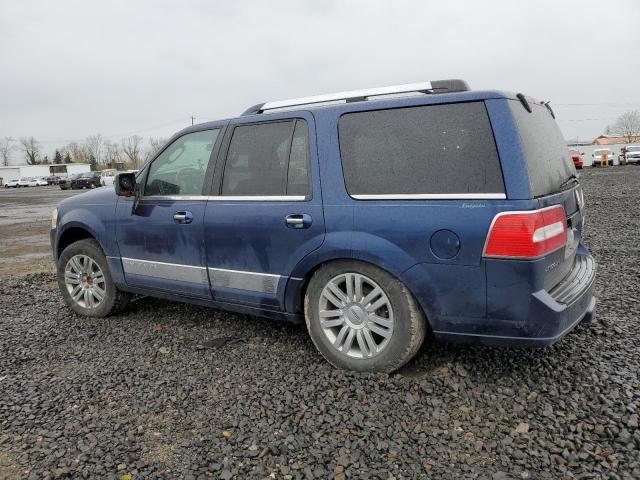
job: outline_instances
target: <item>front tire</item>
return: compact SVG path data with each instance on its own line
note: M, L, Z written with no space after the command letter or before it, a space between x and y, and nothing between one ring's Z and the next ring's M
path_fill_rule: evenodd
M426 333L426 320L416 300L403 283L388 273L370 264L345 260L333 262L322 267L314 274L308 285L305 296L305 317L308 330L314 344L327 361L338 368L363 372L392 372L406 363L415 355L422 344Z
M98 242L92 239L85 239L73 243L64 249L58 260L57 269L57 279L59 288L66 303L73 311L83 316L96 317L105 317L118 312L124 308L128 303L130 295L117 289L111 277L106 258Z

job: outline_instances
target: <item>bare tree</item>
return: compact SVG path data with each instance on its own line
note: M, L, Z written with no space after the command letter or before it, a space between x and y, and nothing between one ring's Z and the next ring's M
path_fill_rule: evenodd
M142 152L142 146L143 138L137 135L135 135L122 139L121 145L123 152L133 167L138 168L140 167L143 159Z
M611 127L612 133L622 136L626 143L634 143L640 136L640 111L636 110L631 110L620 115Z
M75 142L71 142L63 147L61 150L70 155L72 162L77 163L89 163L90 152L86 145Z
M104 145L106 163L113 164L118 163L122 161L122 152L120 147L117 142L106 141Z
M97 135L92 135L86 138L85 144L89 151L89 153L93 155L97 164L102 164L102 154L104 139L101 134L95 134Z
M30 137L21 137L19 140L28 165L36 165L40 156L40 146L36 139L32 136Z
M10 154L14 147L12 143L15 139L9 136L7 136L0 140L0 157L3 166L9 166L10 159L11 155Z
M148 140L149 147L145 154L145 162L151 158L157 154L167 141L165 138L156 138L150 137Z

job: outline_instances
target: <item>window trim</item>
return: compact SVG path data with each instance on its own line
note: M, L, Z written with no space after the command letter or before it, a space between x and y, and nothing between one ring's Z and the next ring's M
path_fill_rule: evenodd
M306 119L299 118L295 118L291 137L290 141L289 154L286 173L286 190L288 193L289 185L289 171L291 164L291 153L293 146L293 141L299 122L303 123L306 128L306 138L307 148L306 157L307 179L307 188L308 194L299 196L305 197L311 196L312 189L311 166L311 159L309 125ZM299 195L290 195L286 193L287 196L297 196Z
M270 120L233 123L229 125L225 133L225 140L219 151L220 166L214 177L214 184L211 190L212 195L208 195L207 199L213 201L249 201L260 202L269 201L284 202L288 201L295 202L307 202L313 200L313 186L311 164L311 139L309 121L303 117L296 116ZM291 135L289 141L289 149L288 156L290 157L292 142L293 137L295 133L295 128L298 120L304 120L307 130L307 156L309 193L306 195L245 195L241 196L233 195L223 195L222 190L224 175L227 163L227 158L234 132L238 127L267 124L272 123L292 123ZM287 164L287 176L289 166ZM288 175L286 179L288 183Z
M169 201L183 200L196 201L220 201L218 200L228 201L303 201L307 200L307 197L300 195L268 196L263 195L259 196L234 196L212 195L187 195L183 196L179 195L166 195L164 196L153 196L141 197L140 201L158 200Z
M445 199L452 200L503 200L507 198L505 193L454 193L452 194L358 194L350 195L351 198L358 200L441 200Z
M207 195L183 195L179 194L173 195L144 195L146 189L150 171L152 164L159 158L161 154L177 141L185 136L193 134L218 130L219 132L214 143L205 172L202 189L203 194L210 190L210 177L217 161L219 151L226 128L226 125L221 125L200 130L190 131L178 136L168 143L157 153L155 157L146 164L138 173L135 177L143 176L144 183L142 187L142 194L139 199L140 201L161 200L171 200L175 201L182 200L187 200L192 201L206 199Z
M498 145L496 140L487 106L484 100L471 100L462 102L451 102L420 104L408 106L395 106L379 108L369 108L343 112L339 116L336 122L337 135L338 141L338 148L342 178L346 194L351 199L359 201L384 200L503 200L507 199L507 192ZM429 194L351 194L348 189L344 170L344 165L340 141L340 124L343 117L347 115L358 113L385 111L414 108L422 108L436 106L466 104L468 103L482 103L486 114L489 127L490 127L495 148L504 192L488 193L451 193Z

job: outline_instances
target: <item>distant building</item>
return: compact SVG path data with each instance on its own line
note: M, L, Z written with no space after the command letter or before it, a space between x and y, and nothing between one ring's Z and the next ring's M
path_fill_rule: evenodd
M90 171L90 164L71 163L69 164L56 164L34 165L17 165L0 167L0 186L7 182L13 180L23 177L46 177L52 175L67 176L73 174L88 172Z
M631 142L627 142L625 137L618 135L601 135L593 140L591 144L594 145L616 145L630 143L640 143L640 136L632 137Z
M592 140L584 140L577 139L573 140L570 140L566 142L569 147L586 146L592 145Z

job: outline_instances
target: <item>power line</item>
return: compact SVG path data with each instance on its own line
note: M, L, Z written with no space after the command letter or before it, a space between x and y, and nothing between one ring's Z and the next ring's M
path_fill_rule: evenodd
M554 107L572 107L576 106L580 107L583 106L606 106L617 107L636 106L640 106L640 102L625 102L621 103L611 102L607 102L603 103L568 103L564 104L556 103L553 104Z
M576 119L557 119L558 122L574 122L595 121L605 121L614 120L618 117L610 117L606 118L596 118Z

